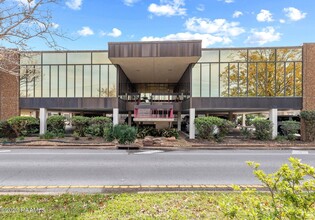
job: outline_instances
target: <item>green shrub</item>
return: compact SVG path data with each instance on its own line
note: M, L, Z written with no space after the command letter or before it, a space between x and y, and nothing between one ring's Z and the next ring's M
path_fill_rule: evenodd
M112 124L112 122L110 118L104 117L93 117L92 119L91 117L89 124L91 124L87 128L85 132L88 134L93 135L91 136L96 136L100 137L104 136L104 129L106 125Z
M300 122L294 121L283 121L281 127L282 130L284 135L289 139L287 140L295 140L296 138L295 134L297 134L300 129Z
M262 118L255 118L257 119L253 120L253 124L255 128L255 132L254 133L255 137L259 140L271 140L272 138L272 122L266 119Z
M241 134L244 139L248 139L252 138L253 134L252 130L246 127L242 127L240 130Z
M110 124L106 126L105 126L103 130L103 136L106 141L111 142L115 140L115 138L113 132L113 126L114 125Z
M47 118L47 131L57 134L64 134L65 132L65 122L66 118L63 116L59 115L55 115Z
M18 137L17 136L16 134L10 125L7 121L0 121L0 138L9 138L7 139L12 140Z
M46 133L39 136L41 140L42 139L52 139L56 137L56 134L53 132L52 132L46 131L48 132L44 132Z
M314 203L315 199L315 168L308 165L301 163L299 159L290 157L289 160L291 164L284 164L275 172L267 175L263 170L259 169L260 164L253 162L247 162L254 170L253 172L256 178L267 188L270 193L264 195L268 197L264 200L260 193L250 189L243 190L239 187L235 187L236 190L241 191L238 198L237 204L228 196L221 202L219 203L221 210L228 219L314 219L315 207Z
M303 122L305 126L303 130L305 135L304 138L305 141L315 141L315 111L301 111L302 124Z
M219 141L227 135L229 131L233 126L233 125L230 121L216 117L210 116L208 117L200 117L195 119L195 124L198 134L199 137L203 139L214 140Z
M106 135L105 139L108 141L111 139L115 139L117 140L119 144L129 144L133 143L136 139L137 135L137 131L136 128L123 124L119 124L112 127L109 127L108 130L105 131Z
M161 129L161 136L164 137L175 137L177 140L179 136L179 131L176 129L168 128L166 129Z
M75 116L71 118L72 122L72 125L75 126L74 132L76 132L80 137L84 137L85 136L85 132L87 128L88 127L90 122L90 118L82 116Z
M35 132L35 130L34 130L39 124L39 120L33 117L25 116L16 116L9 119L8 118L8 122L15 133L17 137L21 136L26 136Z

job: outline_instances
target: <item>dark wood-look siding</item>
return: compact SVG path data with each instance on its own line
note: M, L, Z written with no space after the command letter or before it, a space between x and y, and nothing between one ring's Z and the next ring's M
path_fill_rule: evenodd
M251 109L257 109L266 110L274 108L281 110L287 109L291 109L300 110L302 107L302 97L217 97L207 98L203 97L201 98L192 98L192 107L190 108L194 108L198 111L203 110L244 110L251 111Z
M172 41L150 42L125 42L109 43L109 58L116 58L137 57L185 57L196 56L201 57L201 41L197 40L195 41Z
M113 108L118 108L118 98L20 98L20 108L23 109L33 109L46 108L51 110L55 109L62 110L91 110L108 111L112 111Z

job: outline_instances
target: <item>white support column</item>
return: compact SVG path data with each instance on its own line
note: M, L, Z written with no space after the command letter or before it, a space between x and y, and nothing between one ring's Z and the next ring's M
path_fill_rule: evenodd
M270 109L269 114L269 119L272 123L272 139L273 139L277 137L277 126L278 128L277 117L278 113L277 109Z
M192 107L189 111L189 139L195 139L195 122L194 124L195 116L195 109L193 108Z
M131 126L132 124L132 116L131 111L128 111L128 126Z
M117 108L113 108L113 125L115 125L119 124L119 109Z
M40 133L41 135L46 133L47 129L47 109L45 108L40 108Z
M242 125L243 127L246 126L246 114L243 113L242 116Z
M182 120L181 116L181 112L177 112L177 130L180 131L181 131L181 124Z

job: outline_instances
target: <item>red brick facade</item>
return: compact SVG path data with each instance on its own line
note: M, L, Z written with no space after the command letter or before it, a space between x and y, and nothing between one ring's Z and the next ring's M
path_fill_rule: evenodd
M19 55L16 53L12 53L8 54L2 53L0 57L1 61L0 66L1 64L0 75L0 120L5 120L13 116L19 115L19 76L18 78L19 70L18 64L19 62ZM10 71L4 71L8 69Z

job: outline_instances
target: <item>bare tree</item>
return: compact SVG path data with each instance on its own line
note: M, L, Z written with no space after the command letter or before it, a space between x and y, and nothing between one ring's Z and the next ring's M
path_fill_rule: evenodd
M14 75L18 74L19 59L11 59L17 57L20 51L31 50L28 43L33 39L38 39L43 41L51 48L60 48L56 40L58 38L66 38L65 34L60 31L57 24L54 23L52 19L51 7L59 1L57 0L0 0L0 71Z

